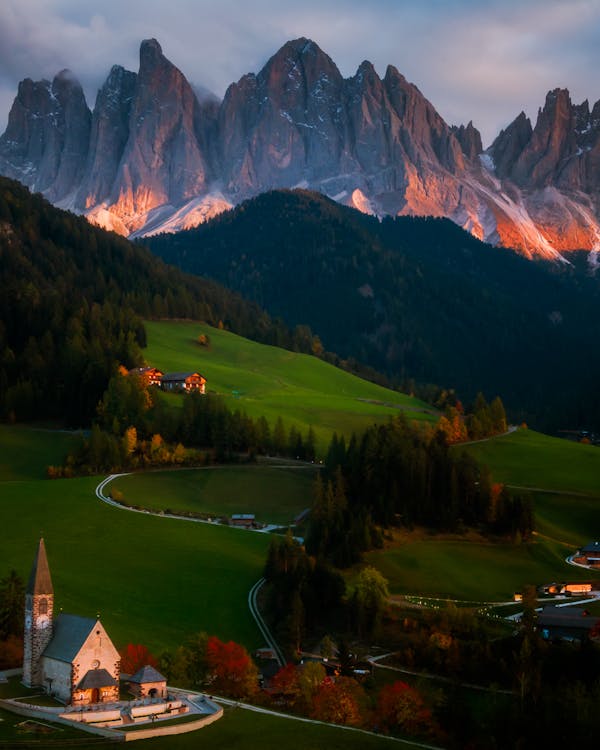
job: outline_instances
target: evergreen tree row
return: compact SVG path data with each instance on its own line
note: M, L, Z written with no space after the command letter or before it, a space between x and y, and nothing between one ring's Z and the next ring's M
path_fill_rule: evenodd
M315 461L315 434L310 426L304 436L294 424L286 427L280 416L273 426L262 416L254 420L241 410L231 411L219 395L197 393L181 394L182 404L180 410L169 407L153 388L146 385L138 375L118 372L111 379L97 409L96 419L88 436L82 438L78 448L67 457L63 467L49 467L49 477L70 476L76 473L93 473L171 464L236 461L244 453L250 459L256 455L289 456L299 460Z
M317 480L314 501L306 538L307 551L318 558L330 559L336 566L345 567L359 560L362 552L382 544L380 528L421 526L440 531L474 527L490 533L509 534L527 540L533 529L533 513L530 497L513 496L500 485L493 485L487 467L480 467L468 453L450 451L446 435L440 430L430 433L409 424L404 415L398 415L387 424L370 427L359 440L353 436L347 446L343 437L333 436L327 455L325 481Z

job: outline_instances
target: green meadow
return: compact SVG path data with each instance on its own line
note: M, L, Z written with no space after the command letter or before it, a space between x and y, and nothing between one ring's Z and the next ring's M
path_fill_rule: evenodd
M435 411L425 403L404 394L384 388L356 377L317 358L253 342L228 332L195 322L145 322L148 342L145 357L148 363L167 372L198 371L207 378L207 390L222 394L231 409L241 408L251 417L265 416L272 426L280 415L287 428L295 424L304 434L309 426L313 427L321 452L325 449L334 431L348 436L353 432L359 432L375 422L383 421L403 410L410 420L432 420L437 418ZM208 334L211 346L201 347L196 340L201 333ZM177 397L170 397L169 403L181 402Z
M372 552L367 556L369 563L377 567L390 582L390 589L394 594L419 593L426 595L479 601L506 600L528 583L537 585L557 580L583 580L598 579L598 574L568 565L564 559L580 545L600 536L600 449L547 436L530 430L521 429L514 433L463 447L480 462L489 465L495 481L502 481L512 486L530 488L534 505L536 533L532 542L524 544L488 543L429 536L423 539L398 542L384 550Z
M43 479L46 475L46 466L54 464L62 464L65 456L75 443L76 437L74 433L56 431L46 429L4 425L0 424L0 481L20 481L24 479Z
M538 585L558 580L588 580L599 577L585 570L568 565L564 560L570 550L562 545L548 540L536 540L527 544L491 543L430 538L398 544L385 550L372 552L367 555L367 562L376 567L388 579L391 594L421 594L425 596L482 602L508 600L526 584Z
M239 466L213 466L197 469L151 472L124 476L114 480L110 487L121 491L125 504L177 513L190 511L215 516L228 516L235 513L252 513L260 523L284 525L290 524L297 515L312 504L312 490L317 468L300 464L296 467L259 464Z
M222 719L200 730L181 735L144 740L143 747L155 750L195 750L200 746L209 750L279 750L283 745L288 750L382 750L386 748L403 748L414 747L414 743L395 740L381 736L376 736L329 725L315 724L287 717L263 714L240 708L226 708ZM24 721L24 717L0 710L0 742L5 741L8 747L50 747L54 744L59 748L73 743L83 750L92 750L100 744L104 747L115 748L123 745L99 740L86 733L69 727L54 725L54 730L40 739L34 735L17 731L15 725Z
M600 498L600 447L586 445L548 436L528 429L518 429L517 431L501 437L468 445L464 448L481 464L486 464L491 470L494 480L516 486L539 488L546 490L594 495Z
M100 478L80 478L68 480L42 480L0 481L0 523L4 530L0 553L0 576L14 568L27 580L40 534L45 537L54 585L56 608L92 617L99 613L118 647L130 642L141 642L157 652L175 648L194 632L205 630L224 639L234 639L252 648L263 643L247 605L247 595L252 586L261 576L269 540L268 535L224 527L169 519L117 509L99 501L93 493ZM47 432L48 448L35 454L40 458L51 454L52 435ZM31 474L38 475L43 469L32 453ZM37 445L37 433L31 431L32 438ZM10 440L10 433L3 431L3 437Z

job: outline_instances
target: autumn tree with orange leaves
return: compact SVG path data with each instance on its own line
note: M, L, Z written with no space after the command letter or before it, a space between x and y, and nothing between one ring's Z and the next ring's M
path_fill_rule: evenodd
M235 698L247 698L257 693L259 689L258 682L258 671L246 649L241 645L232 641L223 642L215 636L210 636L207 641L206 648L206 659L208 671L211 676L211 686L215 693L223 693Z
M302 694L300 682L300 676L298 668L293 663L288 663L278 671L274 676L271 683L272 695L275 701L291 707L295 705Z
M376 712L377 722L381 729L388 732L399 730L412 735L429 735L434 734L434 722L431 711L426 705L419 692L402 681L397 681L392 684L385 685L380 692Z
M134 675L138 670L147 665L158 667L158 660L148 649L144 644L135 644L129 643L125 648L120 651L121 663L121 672L130 675Z
M327 677L321 684L314 698L312 714L313 718L322 721L351 726L360 726L366 723L367 715L367 699L364 690L354 679L347 677L337 677L335 681Z

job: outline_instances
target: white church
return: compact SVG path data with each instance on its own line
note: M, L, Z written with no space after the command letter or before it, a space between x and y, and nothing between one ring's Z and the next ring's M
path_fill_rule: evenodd
M99 619L94 619L62 613L53 619L54 593L43 539L41 539L26 590L23 683L30 687L41 687L64 703L78 706L119 700L120 656Z

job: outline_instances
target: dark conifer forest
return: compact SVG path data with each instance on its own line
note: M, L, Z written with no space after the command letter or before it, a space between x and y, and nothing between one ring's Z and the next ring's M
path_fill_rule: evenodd
M222 326L259 341L310 351L310 341L295 336L281 323L273 322L255 303L247 303L239 296L210 281L187 276L121 237L90 225L84 218L56 209L39 195L32 195L19 183L0 177L0 374L0 417L19 421L61 418L70 426L88 425L118 363L130 368L141 363L145 341L144 318L191 318Z
M250 298L291 326L306 324L319 336L325 349L369 365L404 387L413 390L418 384L437 383L456 389L462 399L473 399L477 391L501 394L511 418L546 430L600 427L600 399L596 385L600 370L599 282L580 261L571 265L529 261L511 251L483 244L448 220L401 217L380 220L339 205L322 196L304 191L276 191L259 196L193 230L146 241L155 254L187 271L207 275Z

